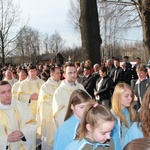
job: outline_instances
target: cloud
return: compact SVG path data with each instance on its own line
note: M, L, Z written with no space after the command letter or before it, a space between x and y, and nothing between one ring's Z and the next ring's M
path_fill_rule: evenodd
M67 16L68 10L70 6L70 0L28 0L18 0L20 4L21 9L23 10L22 14L25 21L29 19L28 25L38 30L42 33L46 33L50 35L54 33L56 31L58 31L63 39L65 38L66 40L66 45L72 46L77 40L73 38L77 36L72 35L74 34L74 33L67 21Z

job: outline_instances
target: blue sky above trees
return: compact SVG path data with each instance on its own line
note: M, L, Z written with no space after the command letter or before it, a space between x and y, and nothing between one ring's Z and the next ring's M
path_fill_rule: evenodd
M68 23L67 19L67 15L70 3L70 0L26 0L15 0L19 5L22 11L22 15L21 13L22 18L24 21L25 23L28 19L28 25L37 30L43 34L48 33L46 34L52 35L56 30L65 41L66 39L66 46L70 46L71 48L75 43L75 45L80 46L81 44L79 37L72 28L70 24Z
M34 28L43 34L48 33L46 34L52 35L56 30L65 41L66 39L66 46L70 46L71 47L75 45L80 46L81 44L79 33L75 33L75 32L72 27L67 20L67 17L68 11L70 7L70 0L24 0L15 0L20 6L21 10L22 8L22 13L21 15L24 22L26 22L29 18L28 25L30 26L33 28ZM138 28L139 29L136 28L129 30L124 37L125 40L126 38L126 42L131 41L137 40L141 41L142 39L142 30Z

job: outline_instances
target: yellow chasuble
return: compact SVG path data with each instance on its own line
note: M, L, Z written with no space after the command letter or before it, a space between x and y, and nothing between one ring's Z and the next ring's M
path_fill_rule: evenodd
M38 127L40 127L38 130L38 134L43 135L42 136L46 137L46 139L47 145L52 146L48 144L50 142L48 142L50 138L49 139L50 133L50 131L53 125L52 118L52 100L54 92L57 88L61 82L62 81L56 82L50 78L41 86L38 99L37 109L37 113L36 118L38 125ZM46 133L46 135L44 135L42 134ZM42 130L41 128L42 126Z
M0 150L5 150L7 145L8 145L8 150L35 150L36 148L36 136L37 124L27 105L21 102L14 100L12 100L11 105L4 105L0 104ZM20 130L24 135L26 139L26 143L21 140L20 141L7 143L7 136L13 132L13 131L17 131L15 130Z
M40 88L44 82L43 80L38 78L38 76L36 80L32 80L27 77L24 81L21 82L18 92L18 100L23 101L27 104L28 104L29 107L34 117L36 118L37 106L37 100L31 100L31 103L29 103L30 95L34 93L35 93L39 94Z
M52 107L53 113L53 120L55 124L55 131L53 128L51 131L51 141L53 141L57 130L60 125L64 122L64 117L65 117L68 106L69 101L71 93L75 90L77 89L81 89L85 91L84 87L81 85L83 84L81 84L76 81L74 85L72 85L72 86L65 82L67 81L63 80L60 85L56 90L53 97Z
M12 99L14 99L18 100L18 91L21 81L17 81L19 82L14 83L12 87Z
M11 80L9 80L5 78L4 77L4 81L7 81L12 87L14 83L15 84L17 81L18 83L18 80L14 78Z

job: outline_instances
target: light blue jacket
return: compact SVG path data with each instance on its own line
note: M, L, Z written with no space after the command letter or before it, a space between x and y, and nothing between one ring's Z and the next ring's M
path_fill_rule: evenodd
M80 121L80 120L73 115L74 116L72 116L63 123L58 129L55 137L53 150L65 150L65 149L69 143L73 141L76 136L77 132L77 129L79 125Z
M125 147L126 145L127 144L131 141L137 138L143 138L143 133L141 127L142 126L137 124L139 123L135 122L134 122L128 131L125 138L124 145Z
M129 129L130 128L128 128L122 123L121 122L119 117L115 115L113 111L111 109L111 111L113 114L116 120L115 119L115 124L113 129L111 133L111 137L113 138L115 146L115 150L121 150L123 149L125 137ZM123 111L122 109L122 113L123 113L125 117L129 127L131 126L130 119L130 117L129 112L127 108L126 107Z

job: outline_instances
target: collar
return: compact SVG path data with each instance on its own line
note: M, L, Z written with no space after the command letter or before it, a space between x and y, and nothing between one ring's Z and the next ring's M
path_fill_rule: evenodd
M12 107L13 103L13 101L11 101L11 103L7 105L3 105L0 101L0 108L4 109L8 109Z
M61 81L56 81L52 79L52 77L49 78L49 79L51 82L56 84L60 82Z
M109 147L110 145L111 144L104 143L94 142L89 139L90 138L85 138L86 141L92 145L93 145L93 150L96 150L97 147Z
M73 85L72 85L66 80L64 80L64 83L67 85L71 86L76 86L76 80Z
M40 78L39 77L35 77L37 78L33 80L34 79L29 78L29 76L26 78L30 81L36 81Z
M90 75L85 75L86 78L90 77L88 76Z
M145 79L141 80L138 79L136 82L136 84L140 84L140 82L141 82L148 79L147 76Z

